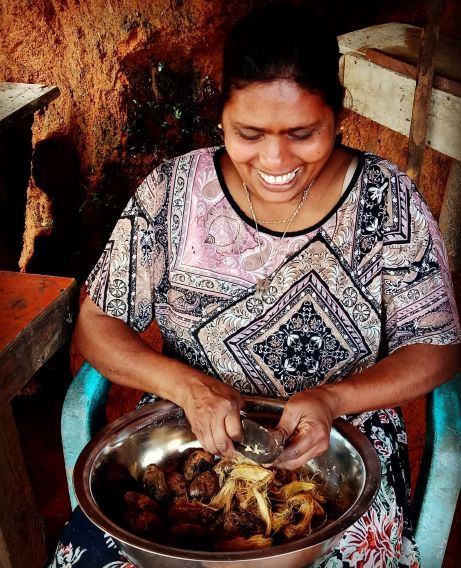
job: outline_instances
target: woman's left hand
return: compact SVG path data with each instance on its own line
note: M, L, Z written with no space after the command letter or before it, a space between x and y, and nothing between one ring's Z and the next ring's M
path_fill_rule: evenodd
M335 417L333 399L326 389L319 387L313 389L300 392L292 396L286 404L278 425L285 437L285 448L277 459L272 465L289 469L295 469L302 466L310 459L322 453L328 449L332 422Z

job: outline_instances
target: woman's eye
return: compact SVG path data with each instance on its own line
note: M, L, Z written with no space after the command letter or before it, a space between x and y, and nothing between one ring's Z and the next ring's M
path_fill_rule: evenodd
M238 130L238 134L241 138L245 140L252 141L260 139L262 135L260 132L254 131L244 131Z
M313 134L315 132L312 130L307 131L305 130L301 130L299 131L295 131L290 133L289 136L292 140L301 141L309 139Z

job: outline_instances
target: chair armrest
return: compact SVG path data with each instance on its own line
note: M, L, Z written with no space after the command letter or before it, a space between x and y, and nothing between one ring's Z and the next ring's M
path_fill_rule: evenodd
M444 556L461 485L461 377L458 373L451 381L440 386L427 396L426 425L426 442L415 490L414 505L415 538L421 554L421 568L438 568L442 566Z
M85 362L75 376L69 387L64 400L61 418L61 432L66 473L71 506L73 510L77 504L73 488L73 474L74 466L80 453L96 432L105 425L105 407L111 383L88 363Z

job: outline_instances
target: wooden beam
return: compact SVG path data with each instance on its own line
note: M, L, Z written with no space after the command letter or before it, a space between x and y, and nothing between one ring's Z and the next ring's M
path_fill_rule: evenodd
M414 97L409 138L408 155L406 169L411 178L418 184L420 179L423 154L425 146L427 127L427 120L432 93L432 87L434 70L435 56L439 33L439 23L444 0L427 0L426 23L422 32L415 93Z
M44 528L43 521L36 508L25 465L11 407L8 405L0 410L0 529L0 567L5 568L42 568L46 562L47 556L45 546Z
M373 48L368 48L364 51L367 60L405 76L416 80L418 71L417 67L414 62L407 60L402 56L398 56L387 53L379 49ZM461 98L461 83L434 70L433 81L433 87L439 90Z

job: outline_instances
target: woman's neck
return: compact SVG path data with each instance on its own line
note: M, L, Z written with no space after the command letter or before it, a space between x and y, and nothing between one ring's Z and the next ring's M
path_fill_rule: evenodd
M316 224L328 214L338 202L341 197L343 190L344 179L350 163L354 156L353 152L344 146L335 147L327 163L317 177L304 204L290 225L289 232L300 231ZM252 202L255 214L258 219L258 224L269 229L283 233L286 227L284 220L290 218L293 212L299 205L302 196L298 196L294 201L281 204L272 204L252 196ZM251 219L252 215L244 188L242 180L227 153L223 153L220 164L225 183L234 200L240 208ZM281 220L280 224L273 222ZM265 220L270 222L265 224Z

